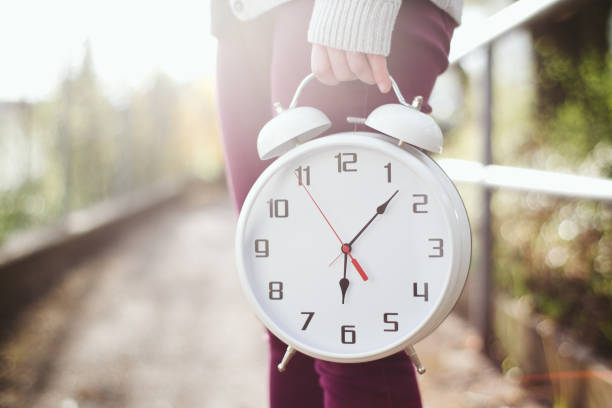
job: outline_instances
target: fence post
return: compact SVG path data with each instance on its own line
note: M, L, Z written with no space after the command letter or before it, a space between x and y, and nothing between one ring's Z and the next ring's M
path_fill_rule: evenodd
M491 190L483 185L481 192L481 201L482 209L479 235L480 251L473 288L473 292L470 297L468 306L471 319L483 340L484 353L490 354L493 336L492 323L493 291L492 278L492 258L493 236L491 223L492 219L490 206L491 200ZM492 131L493 83L492 73L493 65L492 44L488 44L485 49L486 55L486 66L484 76L484 97L482 115L482 162L486 165L492 164L492 145L491 141Z

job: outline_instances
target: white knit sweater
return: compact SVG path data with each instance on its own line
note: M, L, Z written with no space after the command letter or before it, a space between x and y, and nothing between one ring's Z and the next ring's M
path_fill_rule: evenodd
M308 33L308 41L334 48L350 51L378 54L387 56L390 51L392 33L395 22L402 0L316 0L311 18ZM250 20L271 9L290 0L228 0L235 16L242 20ZM429 0L460 23L463 0Z

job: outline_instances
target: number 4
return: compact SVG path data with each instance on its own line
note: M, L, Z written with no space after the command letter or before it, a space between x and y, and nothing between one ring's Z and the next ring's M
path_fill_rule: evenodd
M423 297L425 302L429 301L428 300L428 283L426 282L424 283L424 287L423 294L419 294L418 291L418 286L416 282L414 282L413 285L413 296L416 297Z

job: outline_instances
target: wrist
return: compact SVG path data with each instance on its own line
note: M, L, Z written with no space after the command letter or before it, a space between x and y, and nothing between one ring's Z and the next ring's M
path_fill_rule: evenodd
M316 0L308 31L308 41L314 43L341 50L388 56L390 50L392 33L402 0Z

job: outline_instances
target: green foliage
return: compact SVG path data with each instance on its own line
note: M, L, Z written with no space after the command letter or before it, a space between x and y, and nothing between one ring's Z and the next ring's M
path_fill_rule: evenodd
M0 195L0 242L5 235L15 230L28 226L31 222L31 216L27 210L27 199L35 189L29 182L28 184L15 191L6 192Z
M195 176L211 179L219 176L222 168L221 151L218 145L212 86L207 82L179 85L163 75L157 75L150 85L129 95L121 106L113 105L104 93L92 69L91 56L88 52L80 70L75 74L66 75L54 96L48 100L34 104L20 103L0 103L0 147L1 167L12 177L0 177L0 242L14 231L48 224L73 211L89 206L116 195L144 187L162 179Z
M545 195L533 193L526 194L499 192L494 196L493 209L496 234L494 253L496 282L498 286L517 297L527 296L531 299L537 311L555 320L582 341L593 346L602 354L612 357L612 205L590 201L551 198ZM512 149L496 152L506 163L528 165L533 167L612 178L612 54L599 53L587 46L580 48L578 55L562 48L563 41L543 35L536 40L535 49L539 67L536 73L537 89L535 103L517 105L529 105L536 108L530 120L526 118L521 122L530 124L527 138L513 140ZM512 115L506 106L496 107L505 116ZM507 129L498 129L497 133L507 135L512 132Z
M522 196L517 193L498 193L495 198L498 203L495 207L496 229L500 232L496 238L494 257L496 264L496 282L515 297L530 296L537 310L550 317L577 334L580 339L595 346L601 353L612 356L612 267L612 205L584 201L571 201L547 198L538 194ZM513 207L498 205L500 201L514 203Z
M538 74L539 84L542 90L534 137L541 145L554 146L554 149L569 159L580 162L599 144L612 145L612 54L603 57L592 50L585 51L576 64L571 57L559 50L544 37L536 43L536 52L540 55L542 68ZM610 160L600 169L610 177ZM558 92L552 92L556 88Z

